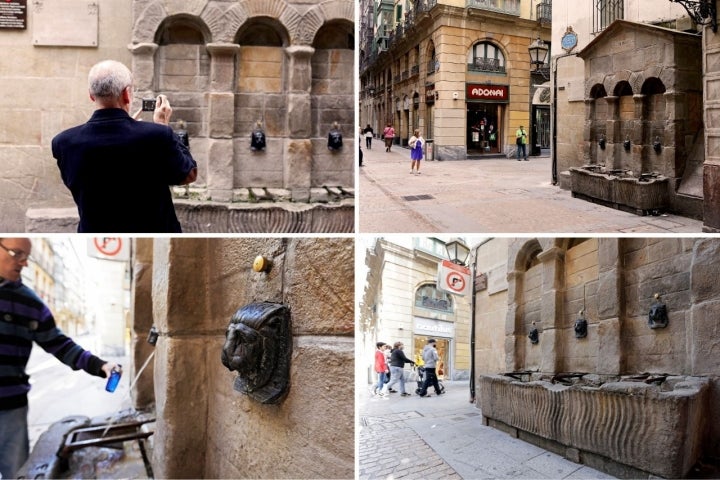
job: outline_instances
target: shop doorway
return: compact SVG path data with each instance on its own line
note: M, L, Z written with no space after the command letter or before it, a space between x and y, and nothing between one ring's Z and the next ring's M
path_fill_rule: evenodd
M548 151L550 147L550 108L545 106L533 106L533 123L532 127L533 131L533 155L540 155L545 152L542 150Z
M467 147L468 155L477 155L496 154L500 152L501 144L501 125L499 124L500 112L500 105L491 103L467 103Z
M414 335L413 350L413 354L412 358L418 366L422 365L422 352L429 338L435 338L439 359L436 369L436 373L441 380L447 379L451 379L450 370L451 366L449 361L450 357L450 339L436 337L422 336Z

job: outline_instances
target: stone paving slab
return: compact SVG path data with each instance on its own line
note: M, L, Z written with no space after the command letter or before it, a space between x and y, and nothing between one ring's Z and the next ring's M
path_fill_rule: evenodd
M468 382L446 382L446 394L422 398L418 396L402 397L397 394L381 397L373 396L366 385L357 388L356 400L359 412L359 443L358 458L360 479L435 478L492 479L497 478L548 478L595 479L614 478L596 470L570 461L560 456L511 436L499 430L483 425L481 411L469 401Z
M398 148L388 153L382 147L364 151L365 166L360 168L358 192L359 204L359 231L364 233L458 232L463 233L702 233L702 221L668 214L660 216L639 216L571 197L571 193L551 184L551 157L532 157L527 163L505 158L457 161L422 161L421 175L410 175L409 150ZM402 198L430 194L430 199L408 201Z

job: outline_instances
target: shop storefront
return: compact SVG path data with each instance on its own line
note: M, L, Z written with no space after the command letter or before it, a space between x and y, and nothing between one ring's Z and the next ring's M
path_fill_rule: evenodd
M455 335L455 324L451 322L419 317L415 317L413 328L413 359L416 363L420 364L422 357L422 351L427 344L427 340L431 338L435 339L439 358L436 371L440 379L448 379L452 378L451 372L453 368L450 361L452 357L453 340Z
M466 89L467 109L466 142L468 155L476 155L497 154L503 151L503 138L505 127L503 123L505 109L509 101L509 86L499 85L467 84Z

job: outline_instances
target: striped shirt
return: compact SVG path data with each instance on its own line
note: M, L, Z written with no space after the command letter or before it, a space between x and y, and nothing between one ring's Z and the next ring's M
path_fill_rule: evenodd
M101 367L105 362L76 344L57 327L51 312L41 299L29 288L21 283L4 280L0 284L0 410L16 409L27 405L27 395L30 389L29 378L25 371L34 342L74 370L82 369L90 374L101 377L107 376Z

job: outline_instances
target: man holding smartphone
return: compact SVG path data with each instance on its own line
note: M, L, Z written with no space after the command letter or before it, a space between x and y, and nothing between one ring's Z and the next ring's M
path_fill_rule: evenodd
M52 152L57 161L63 181L70 190L77 205L80 218L78 232L111 233L180 233L181 227L176 215L169 186L193 183L197 176L197 166L188 149L168 125L172 114L172 109L166 96L158 95L153 113L153 122L136 121L140 111L131 118L129 111L133 98L133 81L131 71L119 61L105 60L92 67L88 75L89 95L97 108L87 123L63 131L52 140Z

